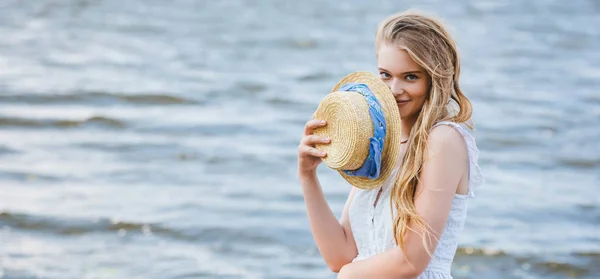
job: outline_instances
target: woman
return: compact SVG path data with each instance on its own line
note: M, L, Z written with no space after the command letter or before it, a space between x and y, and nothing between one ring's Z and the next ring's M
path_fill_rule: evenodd
M371 191L352 187L339 222L331 211L325 199L315 170L327 153L315 148L315 144L326 144L331 141L313 134L312 130L328 125L319 119L308 121L299 148L299 177L302 187L311 229L319 250L330 269L339 273L337 278L452 278L450 269L466 217L467 203L475 188L482 184L483 178L477 163L478 151L474 138L460 124L469 123L471 116L471 104L459 87L460 64L455 42L438 20L417 13L405 12L390 17L382 22L377 30L375 48L380 79L388 85L394 95L400 112L402 141L399 175Z

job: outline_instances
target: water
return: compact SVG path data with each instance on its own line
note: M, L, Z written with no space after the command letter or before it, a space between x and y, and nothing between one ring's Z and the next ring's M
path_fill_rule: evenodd
M335 278L321 258L311 236L296 175L296 149L303 127L326 92L345 74L359 70L374 71L373 38L376 25L384 16L410 7L397 1L204 1L3 1L0 9L0 278ZM452 27L462 55L462 86L474 105L475 134L481 150L481 166L488 180L470 204L469 215L453 270L455 278L600 278L600 96L597 91L600 86L600 4L596 1L452 1L431 0L415 6L443 16ZM336 173L321 166L320 176L333 211L339 216L350 187Z

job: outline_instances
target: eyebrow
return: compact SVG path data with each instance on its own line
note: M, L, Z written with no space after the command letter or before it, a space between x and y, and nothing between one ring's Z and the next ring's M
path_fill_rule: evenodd
M410 70L412 71L403 72L402 75L409 74L422 73L420 74L424 73L420 70ZM384 71L389 72L389 71L383 68L379 67L378 68L380 71Z

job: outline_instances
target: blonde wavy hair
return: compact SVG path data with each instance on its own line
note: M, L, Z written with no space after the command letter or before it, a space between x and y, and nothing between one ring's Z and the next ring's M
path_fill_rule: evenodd
M456 43L440 21L433 17L414 11L408 11L388 17L380 23L376 34L375 47L377 52L382 44L391 44L407 51L411 58L418 64L426 70L430 78L430 87L426 100L410 133L408 148L403 157L403 163L395 184L392 189L391 198L392 209L396 209L396 214L393 218L393 227L395 240L406 256L405 243L406 234L409 230L417 233L422 236L424 247L431 257L429 246L432 235L431 229L417 213L414 200L416 189L425 159L425 153L429 132L437 122L446 120L465 124L470 128L474 128L471 121L472 109L471 103L463 93L459 85L460 64Z

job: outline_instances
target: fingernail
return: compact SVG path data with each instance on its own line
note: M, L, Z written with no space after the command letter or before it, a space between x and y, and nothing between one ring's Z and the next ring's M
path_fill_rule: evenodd
M322 155L326 155L326 152L322 151L321 154Z
M320 122L321 124L325 124L327 122L325 120L321 120Z
M330 142L330 139L329 138L325 138L325 142Z

